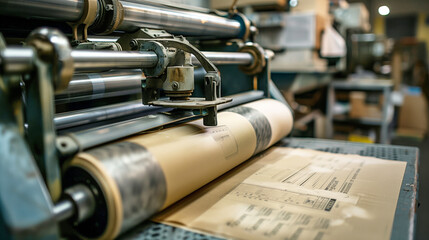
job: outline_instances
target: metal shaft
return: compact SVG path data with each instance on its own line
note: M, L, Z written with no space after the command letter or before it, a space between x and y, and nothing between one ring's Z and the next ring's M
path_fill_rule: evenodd
M141 100L136 100L134 101L126 102L122 103L94 108L79 110L75 111L56 114L54 121L57 130L93 123L111 119L121 117L138 114L145 112L153 112L160 107L147 106L142 104ZM137 90L141 91L140 89Z
M253 60L253 56L249 53L241 52L209 52L203 51L202 53L212 62L217 65L234 64L244 65L248 65L252 64ZM199 63L195 56L193 56L192 61L193 64L199 64Z
M55 99L56 104L72 103L76 102L93 100L98 99L137 94L141 94L141 87L142 71L139 69L132 69L130 70L114 70L105 72L93 73L79 73L74 75L66 90L56 94Z
M85 50L73 50L72 54L75 64L75 69L78 71L101 70L106 69L116 69L147 68L154 67L159 59L156 54L152 52L136 52L114 51L107 51Z
M154 52L139 52L113 51L91 50L73 50L71 54L74 61L75 71L89 71L115 69L133 69L138 68L140 69L153 67L157 64L158 58ZM1 69L6 73L15 73L31 71L33 66L32 58L34 55L34 50L29 47L23 47L19 48L6 48L0 52L0 62L2 66ZM203 52L214 64L234 64L247 65L253 62L253 58L251 54L242 52ZM194 64L198 64L198 61L194 56L193 61Z
M242 30L242 26L238 21L210 14L183 10L179 10L163 6L155 6L147 4L121 1L124 9L124 18L118 30L131 31L135 31L136 29L144 27L149 28L164 29L174 34L178 34L188 36L198 36L224 38L231 38L240 37ZM0 0L0 14L7 16L14 16L39 19L46 19L64 22L71 22L79 20L83 13L84 0L20 0L18 1ZM98 13L100 13L100 9L97 9Z
M27 17L32 18L53 20L58 21L74 21L78 20L81 16L83 12L84 0L24 0L14 1L4 0L0 0L0 6L1 4L0 13L1 15L12 16Z
M54 206L53 211L55 220L62 221L73 217L73 221L76 223L80 222L90 217L94 212L96 205L94 196L91 191L85 185L79 184L66 189L64 193L65 198Z
M188 36L199 36L224 38L233 37L238 37L241 31L241 24L237 21L213 15L189 11L179 10L153 6L136 3L121 1L124 8L124 19L119 29L126 31L133 31L145 27L150 28L163 29L173 34L178 34Z
M189 112L185 112L176 115L166 114L154 114L125 121L106 125L70 133L66 135L58 138L62 141L61 138L68 138L70 135L79 147L80 145L80 150L86 149L112 141L128 136L144 131L176 122L186 119L189 119L202 116L193 114ZM263 98L263 91L252 91L230 96L234 100L227 104L220 105L218 108L220 110ZM81 118L94 119L90 110L81 116L77 116L82 113L69 113L68 120L63 121L63 124L72 122L72 119ZM103 111L109 109L110 112L122 111L116 106L112 106L103 108ZM148 110L147 105L146 108L139 108L139 111L143 112ZM63 116L67 116L65 113Z

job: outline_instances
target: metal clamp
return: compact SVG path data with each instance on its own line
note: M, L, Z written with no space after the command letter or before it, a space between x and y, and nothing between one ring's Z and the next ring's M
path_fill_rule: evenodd
M160 43L156 41L146 41L141 44L140 51L150 51L154 52L157 56L158 57L158 61L155 67L153 68L146 68L142 69L144 73L146 76L157 77L164 73L166 69L169 64L169 60L167 55L167 51L165 47Z
M87 35L88 27L95 21L97 14L97 0L84 0L83 14L79 20L75 22L72 22L68 23L72 28L74 40L78 42L87 41Z
M246 52L251 54L253 58L253 60L252 64L244 66L240 66L240 70L249 75L254 75L259 73L263 70L266 65L265 54L264 49L261 47L256 43L251 43L249 42L239 49L239 52Z

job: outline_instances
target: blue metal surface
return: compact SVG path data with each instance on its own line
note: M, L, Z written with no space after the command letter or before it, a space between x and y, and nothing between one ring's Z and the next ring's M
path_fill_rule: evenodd
M0 88L0 106L1 110L0 119L0 239L59 239L56 222L54 222L52 209L53 205L46 186L38 169L28 146L19 131L13 115L10 103L7 98L7 93Z

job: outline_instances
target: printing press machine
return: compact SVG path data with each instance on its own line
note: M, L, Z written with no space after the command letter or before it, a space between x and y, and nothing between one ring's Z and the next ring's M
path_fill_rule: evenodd
M12 1L0 0L0 32L0 60L1 70L0 93L0 239L57 239L61 237L108 238L120 233L123 238L199 239L215 237L147 221L161 206L150 206L148 211L135 213L114 235L103 235L107 228L108 209L102 184L87 173L74 169L66 171L70 160L80 153L144 132L149 132L202 118L204 126L217 126L218 112L261 99L270 97L288 105L270 78L270 63L273 53L252 42L257 30L247 18L233 10L227 13L162 4L154 1L123 0L28 0ZM413 195L405 205L414 207L417 179L408 179ZM307 140L287 139L281 143L286 146L299 147ZM417 151L407 148L409 161L414 170ZM111 151L112 158L127 158ZM319 147L327 142L309 148L330 151ZM157 193L150 192L147 197L157 198ZM407 226L414 222L413 216Z

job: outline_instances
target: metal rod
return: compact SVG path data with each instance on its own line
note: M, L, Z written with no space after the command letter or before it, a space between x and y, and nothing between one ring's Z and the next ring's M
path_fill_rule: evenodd
M8 47L0 51L1 67L1 72L4 73L14 74L17 73L28 72L32 70L34 63L33 64L34 57L36 53L31 47Z
M176 115L166 114L157 114L149 115L130 120L106 125L67 134L66 136L69 136L78 143L80 150L87 149L99 145L126 137L144 131L163 126L169 124L187 119L197 117L192 111L187 111L185 112L181 112Z
M224 38L230 38L239 37L242 31L241 25L239 21L205 13L184 10L180 10L163 6L155 6L147 4L121 1L124 9L124 18L118 30L129 31L133 31L145 27L150 28L163 29L175 34L190 36L198 36ZM0 0L0 15L15 16L28 18L45 19L66 22L73 22L79 20L83 12L84 0L22 0L16 1ZM98 15L100 11L98 8Z
M90 217L94 212L96 205L94 196L89 188L81 184L80 184L67 188L64 192L65 198L56 204L53 209L53 214L56 221L62 221L73 217L74 222L78 223Z
M0 0L0 5L2 6L0 9L0 15L13 16L26 17L31 18L44 19L67 22L68 21L74 21L78 20L81 16L83 12L84 0L24 0L14 1L4 0Z
M178 10L169 8L152 6L136 3L121 1L124 8L124 19L119 28L120 30L129 31L135 31L139 28L150 28L163 29L173 34L178 34L188 36L193 36L216 37L221 38L238 37L242 30L239 22L235 20L208 14L182 10Z
M67 219L73 216L75 212L75 210L73 202L69 199L66 199L59 202L54 206L53 211L54 217L56 221L62 221Z
M241 52L219 52L203 51L202 53L212 62L217 65L234 64L244 65L248 65L252 64L253 60L253 56L249 53ZM195 56L192 56L192 63L195 64L199 64L199 63Z
M111 105L81 110L57 114L56 115L54 121L57 130L98 122L120 117L147 112L152 112L155 110L161 108L150 106L142 105L141 100L136 100L134 101L127 102ZM218 106L218 110L221 110L263 98L263 91L252 91L239 94L233 95L233 101L229 103L223 104Z
M79 150L83 150L112 141L144 131L159 127L186 119L189 119L203 116L189 112L183 112L175 115L158 113L121 122L106 125L84 130L69 133L60 137L63 138L71 137L72 139L80 148ZM232 102L223 106L221 104L218 108L221 110L238 105L263 98L263 91L251 91L245 93L229 96L233 98ZM113 107L108 110L115 112L115 107ZM69 117L74 118L73 112ZM143 107L141 111L147 111ZM87 115L89 119L92 116Z
M157 64L158 59L157 55L153 52L137 52L115 51L108 51L86 50L73 50L71 54L74 60L75 70L77 71L111 69L121 69L144 68L148 68L153 67Z
M141 94L141 87L142 71L139 69L132 69L130 70L114 70L106 72L92 73L79 73L74 75L66 90L56 94L55 99L56 104L72 103L76 102L93 100L98 99L128 95Z
M142 104L141 100L127 102L111 105L69 112L58 114L57 113L54 120L57 131L58 130L78 126L91 123L98 122L115 118L127 116L135 114L144 113L145 111L149 111L153 112L154 110L159 109L159 107L147 106Z
M72 50L71 54L74 60L75 71L89 71L115 69L133 69L138 68L140 69L153 67L157 64L158 58L154 52L143 52L113 51L91 50ZM3 72L10 73L28 72L32 70L34 51L32 48L26 47L20 48L6 48L0 52L0 58ZM252 55L249 53L235 52L202 52L214 63L219 65L224 64L236 64L247 65L252 63L253 59ZM193 63L198 64L198 60L193 56Z

